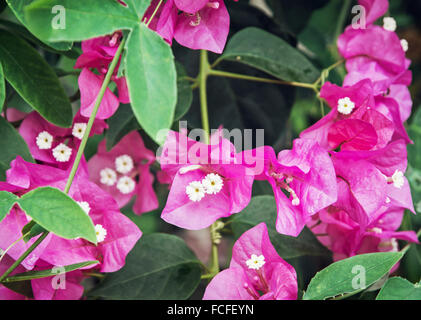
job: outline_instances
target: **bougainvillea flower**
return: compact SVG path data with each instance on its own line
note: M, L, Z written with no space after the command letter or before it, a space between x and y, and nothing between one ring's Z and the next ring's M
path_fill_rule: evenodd
M229 268L221 272L214 277L207 287L203 299L206 300L293 300L297 299L297 280L296 273L293 267L286 262L278 255L269 238L266 225L262 223L245 232L234 244L232 258Z
M77 60L74 68L82 69L78 81L81 98L81 115L89 118L100 90L102 84L111 62L115 55L121 40L122 32L116 32L112 35L82 41L82 50L83 52ZM118 93L118 99L109 88L107 88L99 108L96 118L101 119L106 119L112 116L117 109L120 103L129 103L130 101L127 85L125 78L118 78L117 73L118 68L116 68L114 73L110 79L117 85ZM95 69L97 73L92 72L90 69Z
M226 8L223 0L217 0L213 1L208 1L204 7L195 13L183 13L178 16L177 23L175 29L174 37L178 43L192 49L203 49L215 52L216 53L222 53L227 39L230 21L228 12Z
M201 229L209 226L218 219L241 211L250 202L251 192L254 177L246 173L246 167L237 161L235 147L226 139L222 137L219 131L211 136L211 144L205 144L191 139L186 136L170 130L162 150L160 161L162 170L172 178L171 188L166 205L162 213L161 217L167 222L186 229Z
M411 242L418 243L417 235L412 231L397 231L403 218L404 210L393 208L378 211L375 216L372 222L362 228L360 224L354 220L344 211L332 207L327 210L320 212L318 216L321 222L311 230L316 234L322 234L317 238L334 253L334 261L339 260L359 254L375 252L398 251L398 245L397 240L403 240Z
M306 139L296 139L293 143L293 150L284 150L279 153L277 159L274 150L270 147L264 147L265 167L264 173L255 177L259 180L264 179L269 181L273 189L277 206L277 215L276 228L279 233L296 236L301 232L307 221L310 217L333 203L337 201L336 177L332 162L327 151L320 147L317 142ZM253 151L244 151L245 154Z
M180 45L193 49L202 49L211 51L217 53L222 53L228 36L230 20L229 15L223 0L170 0L160 6L148 27L156 31L164 39L171 44L174 37ZM148 22L160 1L154 0L146 12L143 20Z
M50 123L41 117L38 113L34 111L27 116L19 127L19 132L26 142L34 159L65 169L72 163L84 134L89 120L78 113L74 118L72 128L68 129L58 127ZM96 119L91 130L90 135L101 134L108 126L105 121Z
M89 160L88 165L91 180L114 197L120 208L127 204L133 196L136 196L136 200L132 210L137 214L141 214L158 208L159 204L153 188L154 177L150 171L150 166L155 160L155 156L153 152L145 147L142 139L140 135L137 131L133 131L121 139L120 142L109 151L106 150L106 141L104 140L99 144L97 153Z
M378 18L382 16L387 12L388 8L389 5L388 0L358 0L359 4L363 6L365 9L365 18L366 26L369 25L373 24Z
M394 139L399 138L405 139L409 144L410 140L402 123L400 115L399 106L393 98L380 96L373 97L371 82L368 78L350 86L340 87L328 82L325 83L320 92L320 96L326 100L328 104L332 109L329 113L315 124L302 132L299 137L317 140L320 145L329 150L333 150L340 146L342 150L374 150L383 148Z
M32 270L39 259L54 265L67 265L86 261L99 260L100 264L94 268L99 268L101 272L112 272L121 268L124 264L125 258L142 234L135 224L120 212L117 204L113 198L94 183L90 181L86 169L86 164L81 164L68 195L78 202L88 215L92 218L97 234L98 242L97 246L83 239L67 240L51 234L23 261L22 266ZM11 168L7 172L7 184L13 185L18 189L15 193L20 195L40 186L49 186L64 190L69 174L69 170L63 170L49 166L30 163L18 157L11 164ZM15 207L0 224L0 248L4 250L19 237L23 226L29 222L30 218L19 209ZM33 239L27 244L20 242L7 252L13 259L17 259L27 248ZM6 185L2 184L2 188Z

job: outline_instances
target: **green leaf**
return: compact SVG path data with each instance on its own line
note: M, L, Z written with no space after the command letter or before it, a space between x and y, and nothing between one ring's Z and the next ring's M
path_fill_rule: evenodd
M34 279L38 279L45 278L53 276L58 274L54 269L49 269L47 270L34 270L22 273L17 274L10 276L3 280L2 284L15 282L26 281ZM99 263L99 261L87 261L83 262L74 264L62 267L65 270L60 270L60 274L66 273Z
M47 230L63 238L68 239L83 238L93 243L97 244L95 229L91 219L75 201L63 192L57 189L49 187L42 187L31 191L22 196L18 202L20 206L28 215L32 217L35 222Z
M182 64L176 62L177 82L177 102L175 110L174 121L177 121L183 117L187 113L191 106L193 98L193 91L191 87L191 82L186 79L187 75L186 71L182 65Z
M0 117L0 155L0 161L1 167L8 166L10 162L14 159L19 155L20 156L27 161L34 162L28 147L26 143L23 139L13 127L10 123L9 123L2 117Z
M175 108L177 100L177 83L174 59L170 46L157 34L151 30L147 28L144 24L140 24L130 35L127 43L126 66L126 75L133 111L139 123L149 136L159 144L164 143L165 135L160 134L162 129L169 129L173 123Z
M5 84L4 74L2 65L0 60L0 112L2 111L5 100L6 95Z
M62 127L70 127L73 119L72 109L69 100L54 71L35 49L26 42L18 37L4 30L0 30L0 60L3 66L5 78L10 83L23 99L37 111L47 120L52 123Z
M115 114L106 121L109 127L105 134L107 151L109 150L123 138L127 134L132 131L139 129L139 125L137 121L134 116L131 106L127 104L120 105Z
M193 253L186 245L183 240L173 235L154 233L156 234L144 235L127 257L125 266L121 270L107 276L105 280L95 289L89 294L94 297L103 297L109 299L131 299L160 300L185 299L189 298L200 282L201 270L200 263Z
M320 300L329 298L348 293L352 294L360 292L380 279L389 272L394 265L403 257L404 253L400 252L381 252L379 253L373 253L358 255L353 257L338 261L330 265L316 274L310 282L303 298L305 300ZM359 282L358 277L365 278L365 288L358 288Z
M293 237L279 234L276 230L275 226L276 216L276 204L273 196L265 195L257 196L252 198L248 206L240 213L235 215L232 221L232 229L236 238L240 237L243 233L261 222L265 222L268 228L268 232L272 243L280 256L285 259L290 259L305 255L317 256L328 255L331 253L325 247L320 244L310 230L305 228L298 237Z
M26 23L24 16L24 7L30 4L34 0L7 0L8 5L19 21L30 31L30 28ZM71 49L73 44L70 42L61 42L59 43L45 43L49 46L57 50L62 51L66 51Z
M47 230L36 223L34 222L36 221L32 220L30 222L25 225L22 229L22 233L24 242L26 243L31 239L41 234L42 233L47 231Z
M0 191L0 222L2 221L12 208L15 203L17 202L18 198L18 197L11 193L6 191Z
M383 286L376 298L376 300L421 300L421 288L420 284L414 284L405 279L398 277L394 277L387 280L387 281Z
M79 41L104 35L111 34L115 31L125 29L131 29L140 23L143 14L151 0L135 0L125 1L128 5L127 7L122 5L116 0L86 0L82 1L66 0L38 0L25 7L25 18L32 32L41 39L54 42L59 41ZM64 29L52 28L53 18L58 15L52 13L52 8L58 5L65 9L65 25Z
M228 43L224 52L220 59L240 62L258 69L267 73L277 78L288 81L295 81L311 83L317 79L320 73L305 56L282 39L267 32L261 29L249 27L235 34Z

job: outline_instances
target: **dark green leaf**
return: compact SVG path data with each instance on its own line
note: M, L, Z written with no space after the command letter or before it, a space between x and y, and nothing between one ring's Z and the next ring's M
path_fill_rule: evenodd
M36 50L23 40L4 30L0 30L0 60L3 66L5 78L10 83L23 99L42 115L45 119L61 127L70 127L73 119L72 111L70 102L54 71L40 55Z
M414 284L405 279L398 277L395 277L388 279L380 291L375 300L421 300L421 288L420 284Z
M47 230L63 238L68 239L83 238L93 243L97 243L95 230L91 219L75 201L63 192L57 189L49 187L42 187L31 191L22 196L18 202L20 206L28 215L32 217L35 222Z
M9 212L13 206L17 201L18 197L13 194L6 191L0 191L0 222L2 221Z
M140 24L139 27L135 28L130 35L127 43L126 66L127 80L133 111L139 123L146 133L159 144L163 143L166 135L162 133L161 129L169 129L173 123L175 108L177 100L177 84L174 60L170 46L157 34L151 30L147 28L144 24Z
M358 255L353 257L338 261L330 265L316 274L308 286L303 298L305 300L321 300L348 293L358 293L371 285L380 279L389 272L394 265L403 257L404 253L400 252L382 252L378 253L373 253ZM358 285L362 285L359 279L364 279L365 287L359 289Z
M103 297L109 299L139 299L143 300L184 299L189 298L200 282L201 270L200 263L193 253L180 238L167 234L151 234L143 236L127 257L125 266L119 271L107 276L105 280L95 289L90 294L95 297Z
M0 117L0 155L0 163L2 167L10 165L8 164L19 155L27 161L34 162L27 145L23 139L13 127L13 126L6 121L3 117Z
M229 42L221 58L226 60L235 61L254 67L271 75L277 78L288 81L295 81L311 83L315 81L319 76L319 72L306 57L284 40L261 29L251 27L242 30L233 36Z
M1 284L8 283L17 282L50 277L56 275L55 269L49 269L47 270L34 270L23 273L16 274L12 276L7 277ZM98 261L87 261L83 262L74 264L62 267L65 270L60 270L60 274L66 273L99 263Z
M264 195L262 196L257 196L252 198L249 205L240 213L234 216L232 223L232 228L236 238L240 237L247 230L262 222L266 223L271 241L280 256L285 259L289 259L305 255L319 256L331 254L328 250L318 242L314 235L306 227L298 237L293 237L279 234L275 229L276 211L276 205L274 196Z
M21 281L23 282L4 283L1 284L5 286L5 287L11 290L28 298L33 299L34 297L32 289L31 282L29 281Z

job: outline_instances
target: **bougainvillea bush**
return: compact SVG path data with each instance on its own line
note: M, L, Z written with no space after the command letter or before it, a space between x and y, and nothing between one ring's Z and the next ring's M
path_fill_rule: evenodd
M371 299L420 299L421 253L419 245L421 202L421 111L416 109L420 101L420 6L414 2L379 0L331 0L303 1L265 0L2 0L0 4L0 299L133 299L276 300Z

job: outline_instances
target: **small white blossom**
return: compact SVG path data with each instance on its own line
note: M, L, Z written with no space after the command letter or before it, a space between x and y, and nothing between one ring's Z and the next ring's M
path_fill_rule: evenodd
M97 224L96 226L95 224L95 230L98 243L103 242L105 239L107 235L107 231L101 224Z
M265 257L262 255L256 256L258 255L252 254L250 259L246 261L246 263L249 269L259 270L265 263Z
M120 192L124 194L128 194L132 192L135 189L136 183L132 178L125 176L124 176L120 178L117 183L117 188Z
M89 215L90 209L91 209L89 203L85 201L77 201L77 202L79 205L87 215Z
M128 155L121 155L115 159L115 163L116 169L119 173L126 174L130 172L133 169L134 165L133 159Z
M117 176L116 172L113 169L107 168L100 170L100 182L108 186L111 186L115 184L117 180Z
M383 20L383 28L388 31L394 32L396 30L397 26L396 20L392 17L384 17Z
M407 40L405 39L401 39L400 41L402 48L405 51L403 52L407 52L409 48L409 45Z
M216 194L220 192L222 190L223 186L223 181L220 175L214 173L210 173L202 180L202 184L205 189L206 194Z
M345 97L338 100L338 113L339 111L342 115L343 114L347 115L351 113L355 106L355 102L351 101L349 97Z
M398 170L396 170L392 176L391 178L395 187L399 189L403 187L404 183L404 175L402 171Z
M57 162L68 162L72 154L72 149L63 143L61 143L53 149L53 155Z
M87 126L87 124L85 123L75 123L72 130L72 135L77 138L81 140L83 137L85 133Z
M196 202L201 200L205 195L205 189L201 182L199 181L192 181L186 188L186 193L191 201L192 201Z
M39 133L36 139L36 143L39 149L42 150L46 150L51 149L53 140L53 136L46 131L41 131L43 132Z

